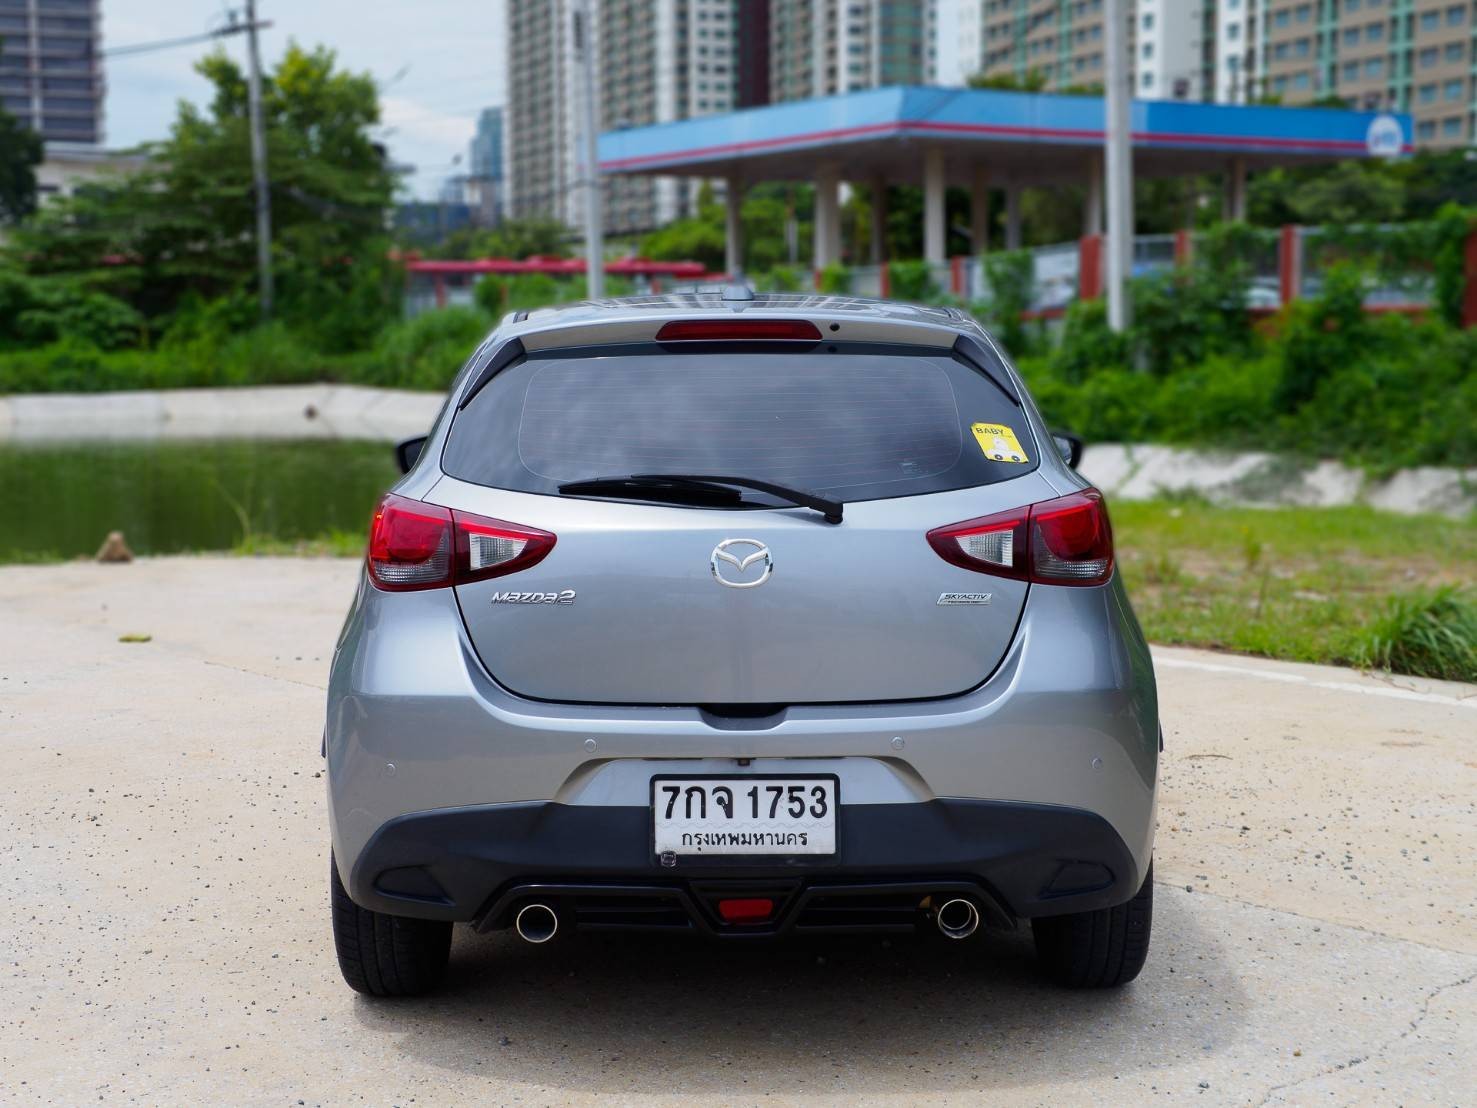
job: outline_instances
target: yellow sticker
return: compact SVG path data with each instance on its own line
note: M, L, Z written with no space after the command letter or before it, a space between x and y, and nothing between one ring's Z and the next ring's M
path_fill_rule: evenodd
M989 460L1010 463L1028 463L1029 459L1018 441L1012 428L1006 425L987 423L973 423L972 431L982 451Z

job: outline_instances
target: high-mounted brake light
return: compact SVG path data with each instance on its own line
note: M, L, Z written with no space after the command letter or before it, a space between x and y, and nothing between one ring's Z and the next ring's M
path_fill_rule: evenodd
M532 566L545 557L556 543L556 536L549 532L457 511L388 493L378 506L371 527L367 561L371 582L384 591L405 591L444 587L510 574Z
M976 572L1046 584L1067 585L1101 585L1110 579L1113 566L1113 547L1110 522L1100 491L1090 489L1011 511L941 527L927 533L928 542L945 561Z
M815 324L807 320L757 319L713 320L676 320L665 323L657 333L656 342L694 341L820 341L821 335Z

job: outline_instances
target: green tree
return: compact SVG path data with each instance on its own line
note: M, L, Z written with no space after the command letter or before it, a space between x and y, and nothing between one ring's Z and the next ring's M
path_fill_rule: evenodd
M43 154L42 142L37 134L20 126L19 122L0 105L0 224L16 223L30 215L36 207L36 186L35 167L40 164Z
M1307 168L1273 169L1252 178L1249 194L1251 222L1272 227L1285 223L1378 223L1403 218L1407 190L1402 178L1406 170L1398 163L1360 159Z
M770 183L754 187L746 192L740 211L743 239L744 267L748 273L763 273L787 262L788 254L785 238L785 227L791 203L795 207L802 262L809 253L809 216L812 190L779 183ZM723 205L717 202L710 188L705 185L699 192L697 215L675 221L645 237L639 245L640 254L650 259L702 261L712 272L722 270L725 264L725 214Z
M31 272L76 274L90 284L124 296L149 317L168 316L189 292L208 298L251 294L255 270L255 231L246 80L241 68L221 51L200 60L196 68L214 87L206 108L182 102L168 139L147 149L150 161L142 172L93 187L77 197L48 206L17 235L17 255ZM385 255L384 216L395 186L382 149L369 137L380 113L373 78L337 69L334 52L322 47L309 51L293 44L262 84L273 210L273 254L284 315L312 327L353 333L327 318L335 313L360 315L376 305L384 306L391 280L378 260Z
M967 84L969 88L1033 92L1043 91L1048 83L1048 75L1038 68L1031 68L1022 75L1010 74L994 74L976 73L967 78Z
M443 241L427 251L429 257L463 259L474 258L499 258L522 259L534 256L569 257L577 234L559 221L551 218L533 217L505 220L494 228L464 228L451 233Z

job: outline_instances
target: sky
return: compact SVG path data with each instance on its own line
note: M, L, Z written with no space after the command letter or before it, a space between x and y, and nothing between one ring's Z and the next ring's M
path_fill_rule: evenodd
M379 133L395 161L415 165L418 171L407 182L414 196L430 199L446 176L463 171L480 109L504 103L504 0L258 0L258 18L275 24L261 35L263 65L271 69L292 39L306 47L326 45L337 51L339 64L348 70L371 73L381 87L382 126ZM166 137L181 99L204 103L210 94L206 82L193 71L193 63L218 45L210 42L138 55L106 58L106 145L115 149ZM104 49L196 35L223 24L228 4L220 0L102 0ZM246 64L245 36L221 39L226 52Z

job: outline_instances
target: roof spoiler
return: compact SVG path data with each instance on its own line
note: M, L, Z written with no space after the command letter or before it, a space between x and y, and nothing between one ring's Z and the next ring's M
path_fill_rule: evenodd
M523 343L517 338L512 338L497 349L479 371L471 385L458 403L457 411L464 409L483 387L495 376L525 354Z
M953 351L956 357L973 367L998 387L1002 393L1018 407L1022 407L1022 401L1014 383L997 358L976 340L968 335L961 335L954 344Z

